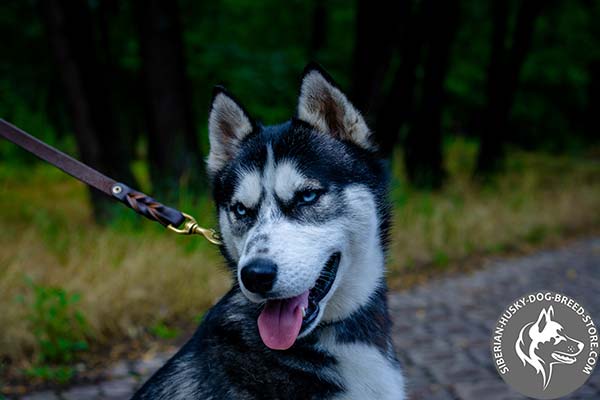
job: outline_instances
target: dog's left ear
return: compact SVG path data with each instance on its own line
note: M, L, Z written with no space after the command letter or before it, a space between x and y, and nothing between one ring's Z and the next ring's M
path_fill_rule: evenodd
M341 140L349 141L365 149L375 151L376 147L372 140L372 134L360 112L353 106L325 71L315 63L308 65L305 69L302 80L297 113L298 119L306 122L322 132L327 133Z

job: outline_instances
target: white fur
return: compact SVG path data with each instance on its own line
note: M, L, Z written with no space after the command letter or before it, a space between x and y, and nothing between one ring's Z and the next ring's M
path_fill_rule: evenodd
M254 208L260 200L262 189L260 172L254 169L249 171L244 171L239 173L240 177L232 198L232 202L241 202L246 208Z
M342 231L336 228L340 225L331 220L328 224L313 225L299 224L282 217L277 210L277 206L273 197L275 194L292 197L295 192L294 188L302 186L306 179L296 169L290 162L286 161L276 164L270 146L267 150L267 160L261 181L265 194L265 198L261 207L257 224L248 232L244 240L247 242L259 235L267 235L269 239L268 247L269 251L268 257L278 265L278 274L273 290L278 293L284 298L294 297L313 287L323 267L331 255L336 251L341 251L334 244L343 242ZM251 251L241 254L238 264L238 276L243 266L258 256L255 252L258 248L254 247ZM240 280L240 286L243 292L250 300L258 302L262 299L246 290ZM246 246L240 243L240 250Z
M338 343L333 332L325 331L320 338L320 345L334 356L338 362L334 368L338 375L340 385L344 388L344 392L336 396L334 400L405 400L404 380L400 371L375 347L360 343Z
M242 247L246 236L240 238L232 234L231 227L228 216L228 211L222 208L219 211L219 225L222 238L224 245L233 259L238 260L240 256L241 252L241 245Z
M176 362L174 369L177 373L172 374L170 383L168 386L162 387L160 391L153 393L153 398L159 400L183 400L192 398L196 396L198 389L198 382L195 374L195 370L192 366L194 363L193 356L188 354ZM208 400L214 400L213 396L206 396L202 398Z
M359 185L354 185L345 189L344 194L350 215L344 222L347 245L338 273L339 286L335 289L335 294L327 304L323 317L326 321L343 319L360 307L368 302L384 275L384 256L379 237L379 225L376 210L375 199L367 188Z
M270 238L269 246L269 258L278 265L278 274L273 290L285 298L296 296L313 287L322 270L329 258L334 252L343 250L338 246L343 245L344 238L343 232L339 231L337 224L331 222L319 226L298 224L279 217L262 223L253 234L268 234ZM244 265L247 259L253 259L254 254L245 254L240 261L240 265Z
M300 173L291 161L284 160L278 164L274 176L274 181L273 188L276 195L281 199L285 201L288 201L292 199L296 191L305 185L306 181L306 177Z
M375 149L375 145L371 139L371 132L359 111L352 105L341 91L327 81L319 71L313 70L303 77L298 106L298 118L310 124L319 130L345 140L349 140L366 149ZM339 122L342 130L334 132L328 123L332 118ZM327 107L332 104L331 99L335 105L332 109Z

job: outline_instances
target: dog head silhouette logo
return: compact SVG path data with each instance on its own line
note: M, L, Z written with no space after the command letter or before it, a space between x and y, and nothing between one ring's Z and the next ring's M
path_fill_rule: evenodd
M536 321L528 322L520 331L519 336L515 346L516 353L524 365L529 365L535 369L537 373L541 374L543 382L543 389L545 390L550 382L554 366L558 364L572 365L577 361L576 357L580 354L584 346L583 342L568 336L562 324L554 319L554 308L551 306L546 309L542 309Z

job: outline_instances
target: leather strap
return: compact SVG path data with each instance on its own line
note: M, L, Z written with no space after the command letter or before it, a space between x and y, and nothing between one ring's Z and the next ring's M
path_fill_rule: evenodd
M32 136L0 118L0 135L43 160L53 165L77 179L101 191L124 204L140 214L151 220L158 222L165 226L179 227L186 219L183 213L178 210L164 205L143 193L134 190L125 185L114 180L60 151Z

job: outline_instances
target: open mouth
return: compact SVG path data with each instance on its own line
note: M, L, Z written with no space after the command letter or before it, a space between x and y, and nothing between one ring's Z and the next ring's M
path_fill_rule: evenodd
M314 287L297 296L291 298L267 300L258 318L258 327L261 338L266 346L275 350L286 350L292 346L301 332L306 330L313 325L319 314L321 301L325 298L331 289L336 277L341 257L341 253L335 252L324 265Z
M552 352L552 357L556 360L562 363L568 364L572 364L576 362L576 358L572 357L571 356L561 352Z
M304 330L311 325L319 313L320 308L319 303L329 293L337 275L341 254L336 251L329 259L325 265L314 287L309 291L308 302L308 306L303 311L302 330Z

